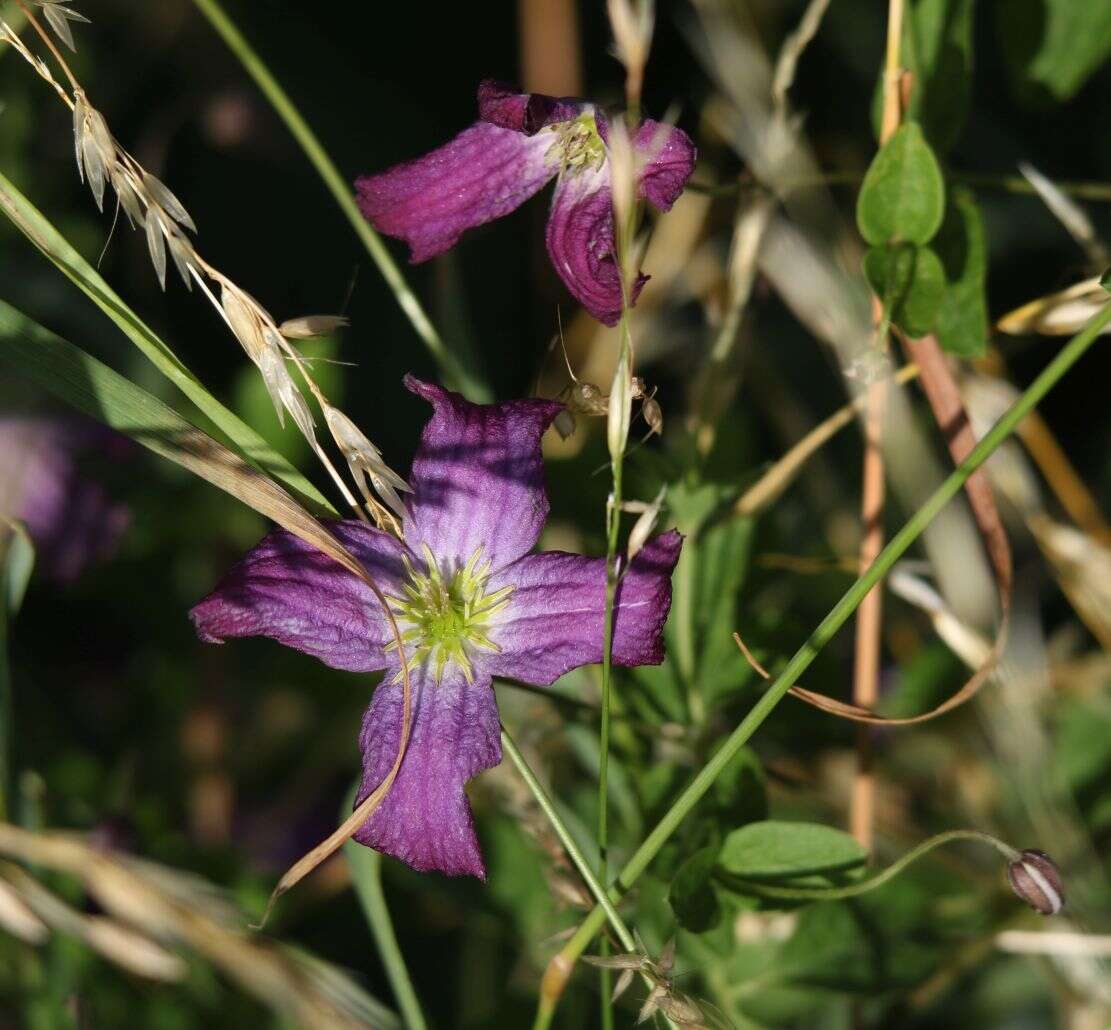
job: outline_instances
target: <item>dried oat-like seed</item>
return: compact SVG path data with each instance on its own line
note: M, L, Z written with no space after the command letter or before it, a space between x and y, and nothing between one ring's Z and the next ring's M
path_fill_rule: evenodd
M328 335L350 324L349 319L343 316L321 315L307 315L286 320L278 326L278 330L282 336L288 339L306 339Z
M72 51L77 52L69 21L73 21L88 24L91 20L70 7L62 6L72 0L37 0L49 25L55 33Z
M178 199L160 179L143 169L142 176L143 185L157 203L172 220L195 233L197 228L190 215Z
M154 207L148 207L145 226L148 246L152 262L162 290L166 289L166 248L158 209Z

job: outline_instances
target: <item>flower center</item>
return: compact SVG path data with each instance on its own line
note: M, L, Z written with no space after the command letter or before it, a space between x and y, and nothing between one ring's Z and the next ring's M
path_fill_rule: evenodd
M580 172L590 168L600 168L605 160L606 153L605 144L598 131L596 119L592 112L586 112L573 120L556 124L549 127L559 137L547 153L559 155L561 163L561 172Z
M424 569L417 569L407 555L402 558L409 579L402 589L403 596L388 595L387 599L397 619L409 660L417 665L430 660L435 664L436 681L440 681L449 662L456 664L468 683L473 682L472 653L477 650L496 651L501 650L487 636L490 619L505 607L514 588L507 586L488 594L487 585L491 569L489 561L482 562L482 551L479 547L464 565L453 572L442 570L430 549L424 545ZM387 644L386 650L397 649L397 640ZM396 682L402 678L399 671Z

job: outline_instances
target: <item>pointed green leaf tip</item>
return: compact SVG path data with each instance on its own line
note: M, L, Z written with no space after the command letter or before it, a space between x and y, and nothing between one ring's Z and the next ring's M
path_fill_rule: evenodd
M878 152L866 174L857 202L857 223L862 236L869 244L876 245L892 242L925 244L935 235L942 222L945 195L943 178L938 162L916 122L908 122L899 129Z
M1108 268L1101 277L1100 282L1101 287L1106 291L1111 292L1111 268Z
M855 839L846 833L821 824L768 820L747 825L729 834L722 847L718 863L725 872L750 880L778 880L846 870L864 864L868 855Z

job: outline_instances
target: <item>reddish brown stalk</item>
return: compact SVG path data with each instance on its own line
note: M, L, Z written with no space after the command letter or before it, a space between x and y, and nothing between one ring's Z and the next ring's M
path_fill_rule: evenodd
M884 543L883 518L885 495L885 474L883 452L883 423L887 405L887 382L882 377L868 387L866 399L861 512L862 536L859 554L859 566L862 574L881 552ZM878 697L882 618L882 587L876 586L865 598L857 611L853 684L853 704L859 708L872 709ZM850 806L850 830L866 850L871 851L874 837L875 781L872 766L872 729L867 725L860 725L857 737L857 767ZM880 137L881 146L896 132L901 119L902 69L900 59L904 0L889 0L887 41L883 82L883 107ZM884 319L883 307L876 299L873 303L873 323L880 329ZM876 347L886 349L886 334L877 334Z

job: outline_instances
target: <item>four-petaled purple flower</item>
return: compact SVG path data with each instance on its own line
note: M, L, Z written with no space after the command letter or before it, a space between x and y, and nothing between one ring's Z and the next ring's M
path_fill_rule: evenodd
M479 407L437 386L407 376L405 385L434 406L411 471L412 492L400 539L353 520L332 523L332 532L362 563L387 596L404 639L413 688L411 736L399 773L383 802L356 835L358 841L399 858L419 870L486 877L463 786L469 778L501 761L498 712L491 681L494 676L547 686L569 670L602 660L605 586L605 560L560 552L531 554L550 509L543 481L540 439L562 405L535 399ZM395 761L402 727L403 690L397 646L378 601L364 582L287 532L275 531L250 552L191 614L199 636L208 642L264 634L340 669L362 672L386 670L366 713L361 736L363 775L359 802L382 782ZM680 552L681 536L673 530L651 539L624 571L617 593L613 655L619 665L659 664L663 659L662 629L671 603L670 578Z
M593 104L575 99L516 93L502 84L486 81L478 89L479 121L430 154L356 181L360 210L377 230L409 242L412 262L421 262L452 247L464 231L508 214L558 176L545 239L551 260L573 296L604 324L614 325L622 312L622 284L614 255L614 222L608 140L610 131L604 113ZM631 140L636 155L637 195L664 212L671 208L693 170L697 150L683 130L646 119ZM629 303L634 303L647 277L637 276Z
M0 419L0 517L23 520L36 549L36 571L60 583L72 583L91 565L111 557L132 518L128 507L113 500L102 486L84 474L83 463L90 455L110 462L130 457L135 447L127 439L94 422L78 418L25 417Z

